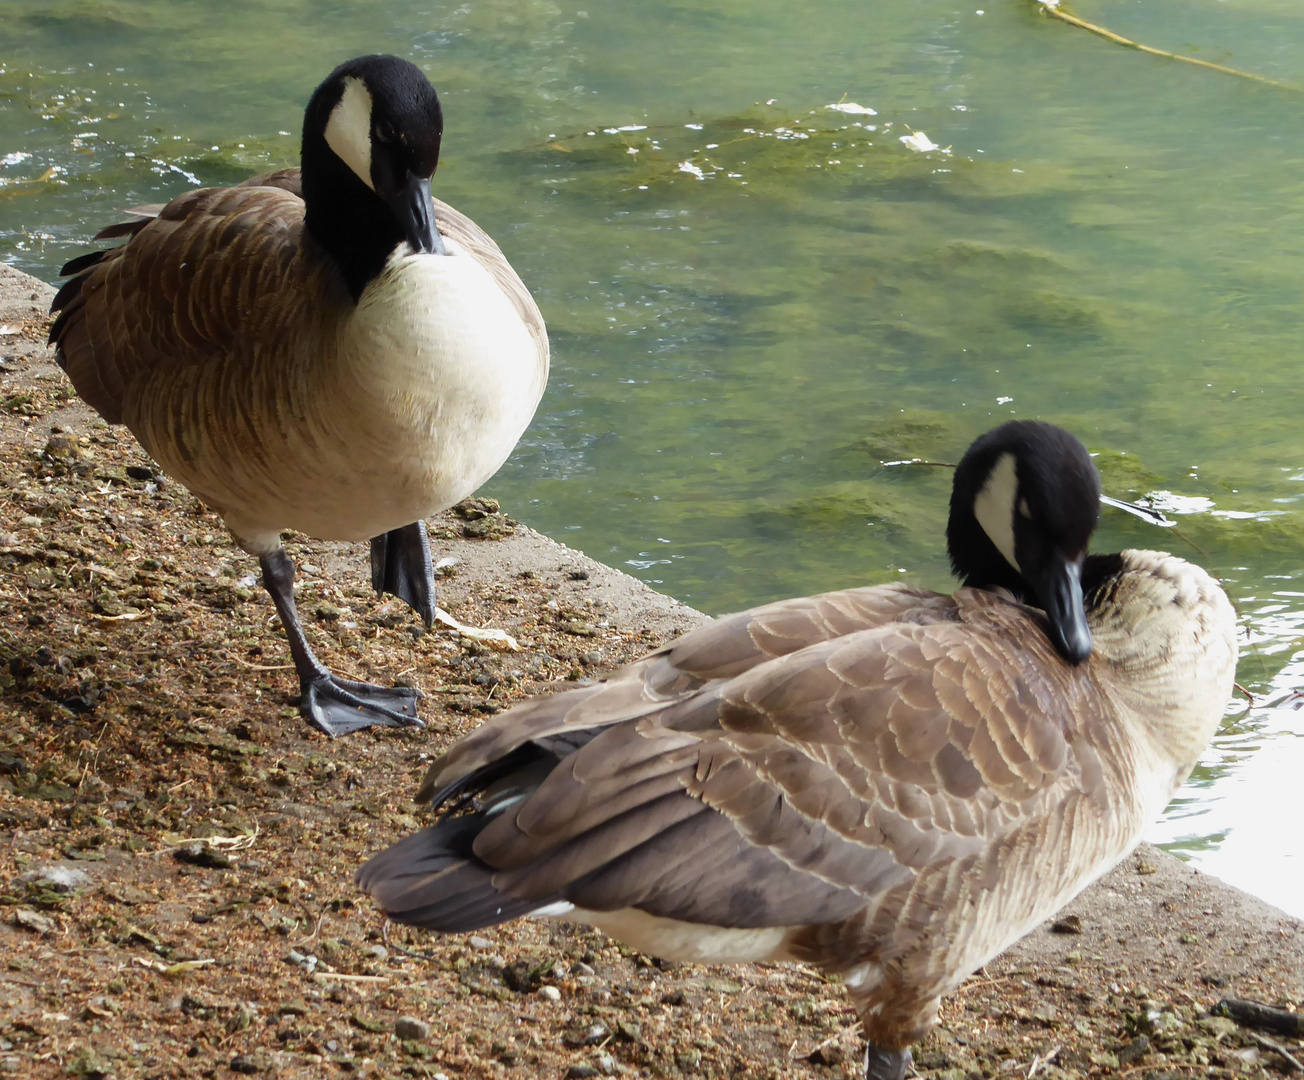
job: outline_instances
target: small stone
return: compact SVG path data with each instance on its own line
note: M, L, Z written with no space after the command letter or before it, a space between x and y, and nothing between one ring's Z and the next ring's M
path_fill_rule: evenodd
M593 1066L585 1063L575 1064L570 1066L565 1075L568 1080L585 1080L599 1075L598 1070Z
M812 1064L830 1067L840 1066L853 1060L855 1053L836 1041L818 1047L809 1054L808 1059Z
M254 1074L261 1071L261 1066L255 1059L247 1055L238 1055L230 1061L229 1066L232 1071L244 1074Z
M23 928L42 935L52 933L56 928L55 922L49 918L32 909L20 907L16 909L14 916L14 923Z
M604 1023L594 1023L573 1028L564 1033L562 1037L563 1044L569 1047L578 1047L596 1045L603 1042L608 1036L608 1029Z
M1068 915L1053 922L1050 928L1051 932L1059 934L1070 934L1077 935L1083 933L1081 920L1078 915Z
M16 880L21 883L34 883L42 885L56 892L68 893L78 888L91 884L92 878L82 870L57 864L42 867L19 876Z
M550 1002L559 1002L562 996L560 990L554 986L547 985L542 987L538 990L538 996Z
M1198 1026L1216 1039L1222 1039L1239 1031L1237 1023L1229 1018L1220 1016L1208 1016L1197 1021Z
M303 968L311 974L315 969L319 961L315 955L310 954L306 955L302 954L293 949L288 952L286 957L287 961Z
M116 1075L116 1071L110 1062L99 1054L93 1049L88 1047L81 1050L68 1063L65 1070L69 1075L83 1077L87 1080L105 1080Z
M595 1058L593 1063L602 1075L614 1075L617 1071L617 1065L615 1060L611 1055L601 1054Z
M1146 1036L1156 1033L1157 1023L1161 1015L1158 1010L1147 1007L1135 1012L1124 1012L1125 1027L1130 1034Z
M1119 1067L1126 1067L1147 1053L1150 1048L1150 1041L1147 1036L1142 1035L1115 1051Z
M496 499L472 496L465 499L451 508L453 514L466 520L478 520L500 512L500 504Z
M334 622L340 619L343 613L343 609L329 602L324 602L317 605L314 612L315 616L320 620L324 622Z
M429 1039L431 1029L429 1024L412 1017L402 1017L395 1022L395 1034L399 1039L423 1042Z
M388 951L385 946L379 944L375 944L364 949L364 955L376 960L385 960L388 956Z
M81 455L78 446L74 439L65 434L52 434L44 448L41 455L46 461L53 462L72 463L77 461Z
M230 856L214 848L205 842L201 841L185 845L174 851L174 857L177 861L206 868L221 869L231 869L235 863Z
M533 965L527 961L519 961L503 967L500 974L503 982L510 989L518 993L532 993L539 989L543 973L540 965Z
M488 939L479 935L471 935L467 943L472 949L479 950L486 950L492 947L492 942Z

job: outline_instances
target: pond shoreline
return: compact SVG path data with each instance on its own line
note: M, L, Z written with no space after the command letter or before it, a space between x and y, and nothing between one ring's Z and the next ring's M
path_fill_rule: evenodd
M440 595L463 621L506 626L527 646L521 660L419 632L400 611L367 599L360 548L304 541L295 548L322 600L314 605L314 631L347 668L399 677L409 671L426 690L427 733L364 735L328 744L298 721L270 604L241 576L253 563L229 544L219 523L169 482L134 486L122 462L150 471L128 435L119 442L67 391L41 335L52 288L0 265L1 377L0 458L12 498L0 517L7 586L0 589L0 657L15 676L0 695L1 942L12 962L0 978L0 1069L32 1076L91 1075L224 1075L268 1069L305 1076L331 1056L386 1071L425 1062L466 1075L500 1076L515 1063L555 1076L601 1055L566 1033L595 1015L620 1035L602 1053L633 1075L713 1075L746 1065L757 1075L855 1075L854 1030L837 987L759 969L658 968L588 935L556 982L562 997L527 997L507 975L517 958L572 957L574 939L554 928L528 926L438 943L404 932L398 948L348 881L358 856L414 826L408 797L422 760L498 706L633 657L707 617L627 576L505 518L496 534L446 514L438 519L436 556L458 560ZM1145 844L1060 913L1057 933L1042 925L962 988L918 1058L924 1075L992 1075L1013 1058L1046 1076L1100 1074L1140 1065L1222 1075L1274 1075L1286 1066L1271 1048L1207 1012L1223 996L1298 1007L1304 1002L1304 923ZM715 1037L666 1054L649 1033L686 1000ZM248 858L171 857L204 820L210 837L252 835ZM158 585L132 566L165 549L178 583ZM796 1026L764 1011L777 998L819 1021ZM70 670L83 669L84 707L57 696ZM315 951L337 980L283 957ZM424 1034L394 1034L395 1017L423 1016ZM607 1014L626 999L641 1036ZM211 970L162 971L180 960L214 960ZM61 866L78 884L62 892L51 875ZM118 542L97 541L100 509ZM523 1024L543 1039L515 1040ZM423 998L450 971L450 986Z

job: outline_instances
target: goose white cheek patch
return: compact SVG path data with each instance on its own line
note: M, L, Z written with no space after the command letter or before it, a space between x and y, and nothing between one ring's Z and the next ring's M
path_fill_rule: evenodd
M341 99L331 112L324 131L325 140L333 152L370 188L374 189L371 177L371 126L372 98L363 81L350 76L344 80L345 88Z
M1019 571L1015 555L1015 543L1013 521L1018 490L1015 456L1006 452L999 458L974 502L974 514L980 525L1010 565Z

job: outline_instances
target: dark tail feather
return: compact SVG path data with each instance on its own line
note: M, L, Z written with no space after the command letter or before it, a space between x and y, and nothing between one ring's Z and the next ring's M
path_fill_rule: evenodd
M494 926L526 915L559 898L555 897L527 900L502 894L492 885L493 870L477 860L470 848L477 832L486 824L483 813L447 818L422 831L404 839L373 857L355 875L356 883L379 903L391 920L446 933L467 932Z
M76 257L65 263L60 270L60 277L66 277L79 274L103 261L110 251L92 251ZM53 308L63 307L63 303L57 300L52 304ZM66 289L68 286L66 282L62 288Z
M124 236L131 237L143 230L162 211L164 203L130 208L123 212L135 215L131 220L111 224L101 229L94 237L95 241L120 238Z
M371 539L371 563L373 588L380 594L389 593L405 601L423 620L428 628L433 624L435 613L435 589L432 559L425 525L422 520Z

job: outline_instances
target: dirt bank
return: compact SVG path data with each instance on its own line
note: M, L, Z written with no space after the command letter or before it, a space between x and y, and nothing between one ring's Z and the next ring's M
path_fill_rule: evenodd
M249 558L232 546L217 520L155 468L126 432L107 428L77 403L42 343L50 288L0 266L0 958L0 1070L24 1077L340 1076L555 1077L571 1076L856 1077L857 1027L840 987L797 965L712 969L656 963L573 926L525 925L440 941L384 926L349 878L367 855L419 823L409 798L430 755L504 705L641 654L704 616L484 508L438 519L436 557L457 559L440 582L442 603L465 622L506 627L523 642L521 653L495 653L438 630L427 634L399 602L378 603L367 585L364 549L300 540L289 545L302 573L300 601L315 649L339 672L422 687L428 731L363 733L335 743L309 732L293 706L295 687L281 631ZM1223 996L1298 1007L1304 997L1304 924L1155 850L1145 847L1067 909L1078 919L1040 929L968 982L944 1007L942 1025L916 1055L921 1074L940 1077L1279 1076L1291 1067L1271 1042L1300 1058L1300 1039L1258 1035L1208 1011Z

